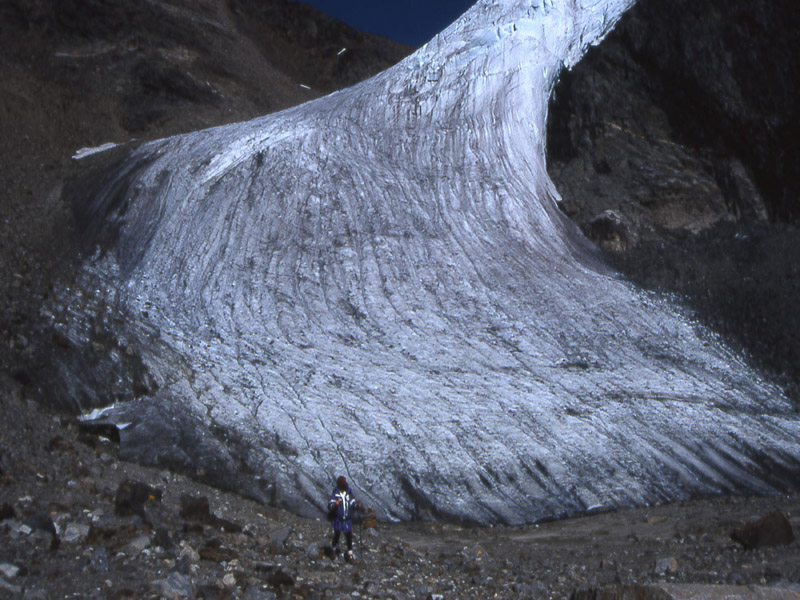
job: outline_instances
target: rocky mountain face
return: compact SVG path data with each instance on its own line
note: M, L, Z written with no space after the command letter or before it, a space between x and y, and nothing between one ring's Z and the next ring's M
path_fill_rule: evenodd
M723 221L750 222L767 219L795 222L800 214L800 176L796 167L800 159L798 112L793 83L800 74L800 60L797 55L799 15L793 3L714 2L699 3L641 0L603 45L593 50L575 70L562 76L551 111L548 146L553 175L565 195L564 211L587 225L608 207L620 211L635 235L645 235L654 227L699 231Z
M332 475L343 471L384 517L395 519L443 517L468 521L516 523L708 493L782 490L794 484L799 455L797 416L789 399L684 312L620 279L556 206L557 193L544 167L548 99L561 68L575 66L589 45L602 39L632 2L508 2L479 2L452 26L406 60L366 82L292 109L245 122L151 142L121 156L120 163L69 189L87 258L71 284L59 287L46 309L64 349L55 355L55 391L63 405L81 409L114 404L92 418L97 425L118 427L123 457L200 473L210 482L309 514L317 513Z
M800 376L800 324L792 307L800 297L800 279L795 261L800 245L796 224L800 207L800 103L796 100L795 83L800 75L800 16L793 2L672 2L640 0L603 44L591 50L574 70L563 73L551 103L548 136L548 168L563 198L561 206L589 237L610 253L609 259L640 285L680 295L706 323L748 352L760 364L793 389Z

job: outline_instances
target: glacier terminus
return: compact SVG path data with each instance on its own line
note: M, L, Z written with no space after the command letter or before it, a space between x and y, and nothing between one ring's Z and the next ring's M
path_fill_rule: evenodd
M322 514L334 476L345 475L359 497L386 519L437 518L515 524L623 506L675 500L701 494L776 493L796 485L800 454L800 419L782 392L668 299L637 289L604 264L600 255L558 208L559 194L547 175L545 137L548 101L561 70L575 65L589 46L600 42L634 0L480 0L456 22L398 65L356 86L273 115L142 144L88 185L70 193L88 250L76 281L60 291L53 317L78 351L59 367L63 387L78 409L92 412L86 422L118 426L123 457L180 468L219 485L310 515ZM87 365L90 345L100 329L110 340L105 357Z

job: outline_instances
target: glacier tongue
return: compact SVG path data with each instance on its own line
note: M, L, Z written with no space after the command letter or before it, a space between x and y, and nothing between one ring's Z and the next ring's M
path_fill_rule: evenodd
M148 143L133 152L93 195L80 202L76 212L101 250L85 263L82 278L108 300L127 315L117 334L131 341L159 391L146 400L118 404L102 417L132 424L120 433L130 457L202 470L224 484L309 514L323 506L334 475L346 474L361 497L388 518L447 517L473 521L517 523L610 507L735 491L773 492L789 484L783 476L798 471L800 423L784 395L667 302L634 288L611 272L557 207L558 194L546 174L544 136L548 98L561 68L575 64L589 45L598 42L634 0L480 0L457 22L399 65L355 87L283 112L254 120ZM90 307L72 318L72 338L79 339L97 316ZM64 377L77 381L86 375L75 368Z

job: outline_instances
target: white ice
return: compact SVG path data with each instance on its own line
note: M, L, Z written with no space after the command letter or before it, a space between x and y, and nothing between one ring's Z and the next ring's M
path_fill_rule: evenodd
M741 489L769 492L777 489L758 463L766 457L791 468L800 454L798 418L782 393L665 301L634 288L605 267L589 244L557 208L558 194L547 175L544 148L548 100L560 70L576 64L589 45L599 42L634 0L480 0L458 21L400 64L357 86L274 115L155 142L139 148L120 172L128 187L93 200L101 230L118 231L112 249L86 264L86 278L98 278L134 317L133 328L151 337L140 349L165 398L186 407L204 426L219 425L242 436L246 465L272 486L275 501L307 513L324 504L333 476L345 473L363 499L389 518L442 515L484 522L523 522L587 510Z

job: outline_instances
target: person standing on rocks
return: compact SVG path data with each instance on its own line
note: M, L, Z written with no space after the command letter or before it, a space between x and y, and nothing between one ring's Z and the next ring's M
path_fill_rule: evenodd
M338 551L337 547L342 533L344 533L347 546L346 558L350 562L355 562L352 549L352 524L353 511L361 509L362 505L354 497L345 477L340 475L336 482L336 486L331 494L328 505L328 517L331 522L333 530L332 549L335 557Z

